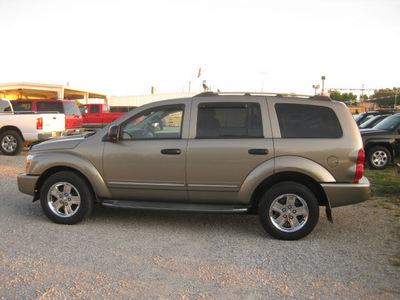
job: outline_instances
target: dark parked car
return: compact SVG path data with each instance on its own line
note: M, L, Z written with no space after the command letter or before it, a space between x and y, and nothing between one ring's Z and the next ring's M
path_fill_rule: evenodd
M370 111L359 114L355 119L356 122L358 126L359 126L370 119L371 118L377 115L382 115L387 114L391 115L396 113L400 111L390 110L378 110L376 111Z
M366 153L366 160L369 166L374 169L385 169L390 163L394 163L394 159L400 152L400 114L396 114L388 117L371 129L362 129L360 130L363 141L365 153Z
M360 129L372 128L378 124L382 121L389 116L391 115L387 114L384 114L386 115L377 115L369 119L365 122L360 125L359 126Z

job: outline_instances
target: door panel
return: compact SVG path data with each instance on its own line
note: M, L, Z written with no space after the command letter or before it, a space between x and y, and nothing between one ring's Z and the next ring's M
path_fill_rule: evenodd
M189 118L185 118L184 110L190 110L190 101L184 104L175 104L150 107L137 113L119 125L119 140L115 142L107 142L105 146L103 162L105 176L113 197L117 199L161 201L187 201L186 177L185 177L187 142Z
M186 140L132 140L130 141L120 141L116 143L106 143L104 155L104 168L105 176L113 197L117 199L146 200L164 200L170 198L178 200L187 200L187 194L185 184L185 168ZM177 155L170 155L160 153L165 149L180 149L181 153Z
M238 203L238 193L246 177L258 166L273 157L274 151L271 131L265 97L239 97L220 96L216 97L209 97L205 100L199 97L194 97L191 119L192 121L187 153L187 182L189 198L191 202L213 202L229 204Z

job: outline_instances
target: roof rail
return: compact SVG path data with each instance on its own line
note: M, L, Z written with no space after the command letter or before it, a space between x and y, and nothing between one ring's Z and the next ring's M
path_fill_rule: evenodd
M327 96L313 95L297 94L293 93L285 93L263 92L204 92L199 94L195 95L195 97L219 96L222 95L232 95L253 96L267 96L288 97L292 97L310 99L319 100L332 101L332 99L331 98Z

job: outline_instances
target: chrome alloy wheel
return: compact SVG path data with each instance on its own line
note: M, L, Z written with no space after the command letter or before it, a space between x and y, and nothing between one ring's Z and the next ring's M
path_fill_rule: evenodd
M383 151L382 150L378 150L373 153L371 159L373 164L377 167L381 167L387 164L388 158L387 154Z
M2 140L1 143L1 147L7 152L12 152L16 149L18 144L16 138L12 135L5 135Z
M67 182L57 182L50 188L47 197L47 202L49 207L54 214L60 217L65 218L73 216L79 209L81 202L81 197L77 189L71 184Z
M304 199L297 195L293 194L283 194L277 198L273 201L269 211L269 216L272 223L276 228L282 231L287 232L294 232L300 230L307 222L309 214L309 210L307 204Z

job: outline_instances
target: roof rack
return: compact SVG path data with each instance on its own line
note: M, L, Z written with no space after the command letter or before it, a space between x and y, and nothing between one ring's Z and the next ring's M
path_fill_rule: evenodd
M331 98L327 96L313 95L297 94L293 93L286 93L264 92L204 92L199 94L195 95L195 97L206 97L211 96L232 95L253 96L267 96L288 97L292 97L310 99L319 100L332 101L332 99Z

